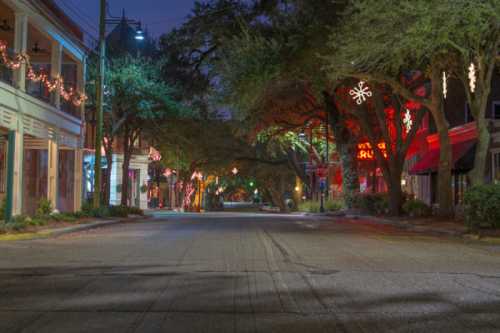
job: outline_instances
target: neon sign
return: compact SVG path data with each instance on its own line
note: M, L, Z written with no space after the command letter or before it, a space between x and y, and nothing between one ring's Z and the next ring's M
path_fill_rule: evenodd
M375 157L375 153L370 143L368 142L364 142L366 143L361 143L357 145L358 150L357 159L361 161L372 161L376 159ZM377 145L378 148L386 159L388 158L387 147L386 142L382 142Z

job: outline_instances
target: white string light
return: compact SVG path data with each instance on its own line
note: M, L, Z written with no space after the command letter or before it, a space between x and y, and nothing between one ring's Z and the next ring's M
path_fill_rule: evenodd
M469 76L468 74L469 79L470 89L473 94L475 92L477 79L476 74L476 68L474 63L471 63L470 67L469 68Z
M413 126L413 122L411 114L411 111L408 109L406 109L405 115L403 119L403 124L405 125L406 133L408 134L411 130Z
M72 103L77 107L87 100L87 96L84 94L76 91L72 87L66 90L64 86L64 80L61 76L57 76L53 79L50 79L48 75L42 72L37 75L31 64L29 54L18 54L12 59L10 59L7 51L7 42L0 40L0 61L8 68L15 70L19 69L22 64L26 64L27 70L26 77L33 82L41 82L48 90L51 93L55 91L65 100Z
M372 93L369 88L369 87L365 86L365 82L364 81L360 81L357 87L355 87L349 91L349 93L353 98L356 102L359 105L363 104L367 99L367 97L372 97Z
M443 83L443 94L445 100L447 98L448 88L448 78L446 72L443 72L442 85Z

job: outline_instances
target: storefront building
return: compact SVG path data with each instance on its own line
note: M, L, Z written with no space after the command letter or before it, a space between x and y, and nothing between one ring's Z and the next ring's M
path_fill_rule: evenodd
M453 191L455 205L459 207L463 203L464 193L471 186L467 176L474 166L475 149L478 136L476 124L470 112L462 86L459 82L451 81L448 95L444 102L444 106L447 119L450 124L449 134L452 152L452 173L453 177L451 186ZM440 155L440 148L439 139L431 117L427 115L415 140L417 144L413 144L419 149L410 153L407 158L406 172L404 176L405 190L408 194L432 205L437 203L438 168ZM486 183L500 183L500 76L496 75L493 79L490 99L487 108L486 117L489 121L489 127L491 135L491 139L487 166L484 177Z
M86 50L82 42L83 36L78 27L50 0L35 1L25 0L0 0L0 11L3 24L0 30L0 47L2 54L0 61L0 199L5 200L7 215L34 214L41 199L50 200L53 207L59 211L75 211L80 209L82 201L82 135L84 127L83 114L84 107L85 65Z

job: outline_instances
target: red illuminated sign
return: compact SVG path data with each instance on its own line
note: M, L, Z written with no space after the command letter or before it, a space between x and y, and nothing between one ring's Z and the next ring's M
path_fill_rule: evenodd
M366 143L362 143L358 144L358 152L357 156L358 160L363 161L372 161L376 159L374 151L370 143L368 142L364 142ZM379 149L382 153L383 155L386 159L388 158L387 149L386 143L382 142L377 145Z

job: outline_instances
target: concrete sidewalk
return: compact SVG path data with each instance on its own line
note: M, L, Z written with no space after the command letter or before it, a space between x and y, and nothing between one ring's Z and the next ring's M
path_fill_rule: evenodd
M34 232L24 232L0 235L0 241L14 241L31 240L51 238L57 237L62 235L100 228L113 225L124 222L133 221L138 219L138 217L133 216L126 218L121 218L101 220L90 221L89 223L79 224L72 226L66 227L45 229ZM144 219L146 217L140 217L140 219Z
M389 225L403 230L437 236L457 237L469 240L480 241L491 243L500 244L500 233L487 231L479 232L473 232L461 222L453 221L438 221L430 219L411 219L404 217L398 219L394 219L374 216L356 213L344 212L320 213L301 213L295 215L314 217L323 219L340 218L359 220L366 220L376 224L385 225Z
M469 228L462 223L450 221L444 221L414 220L405 218L397 219L381 218L383 217L346 215L347 218L365 218L379 224L390 225L404 230L441 236L462 237L470 233Z

